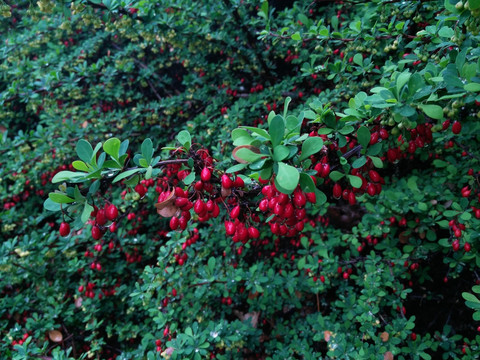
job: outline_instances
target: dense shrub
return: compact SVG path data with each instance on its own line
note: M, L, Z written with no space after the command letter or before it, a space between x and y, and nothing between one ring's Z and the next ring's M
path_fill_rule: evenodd
M0 355L9 359L259 358L264 359L475 359L480 353L480 302L474 293L479 293L480 161L480 49L480 0L458 1L340 1L136 1L99 0L67 2L39 1L35 4L25 1L1 5L1 136L0 197L2 201L0 244Z

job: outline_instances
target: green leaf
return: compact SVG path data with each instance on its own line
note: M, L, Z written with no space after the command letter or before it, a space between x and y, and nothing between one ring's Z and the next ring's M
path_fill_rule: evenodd
M235 165L230 167L224 172L228 173L232 173L237 172L242 170L249 165L245 164L237 164Z
M308 192L314 192L316 188L313 180L310 175L309 175L305 173L300 173L300 185L303 191Z
M362 184L362 179L360 177L353 175L347 175L348 178L351 185L356 188L361 188Z
M369 156L369 157L372 161L372 162L376 168L383 168L383 163L381 159L377 157L373 156Z
M290 165L286 164L282 162L278 162L278 172L275 180L285 192L285 193L289 194L293 192L299 183L300 175L297 169ZM283 192L280 188L279 190Z
M291 101L292 100L291 97L287 97L285 100L284 107L284 112L283 116L286 120L287 116L288 108Z
M361 126L357 131L357 139L360 145L362 145L363 148L366 148L368 145L370 141L370 132L368 128L364 126Z
M290 153L290 152L289 148L283 145L278 145L274 148L273 155L273 159L278 162L283 160L287 158Z
M463 291L462 296L466 301L468 301L475 303L479 303L480 305L480 301L475 295L465 292L464 293Z
M438 105L423 104L419 105L419 106L426 115L434 119L438 120L443 119L443 108Z
M49 197L53 202L61 204L70 203L74 202L75 200L72 198L71 198L65 194L61 193L49 193Z
M53 201L52 199L48 198L44 201L43 207L47 210L55 212L61 210L61 207L59 203Z
M266 130L254 127L244 126L240 127L249 130L258 135L259 135L264 138L268 140L270 140L270 136L268 132Z
M91 145L87 140L82 139L77 142L76 149L77 154L80 159L86 163L90 163L92 159L93 153L93 149Z
M192 171L188 176L183 179L184 184L188 186L189 185L195 180L195 172Z
M78 160L77 161L73 161L72 165L75 169L81 171L88 172L90 171L88 167L85 162Z
M292 37L291 35L292 40L299 41L301 40L301 36L299 32L295 32L297 33L292 34Z
M189 151L191 144L191 136L189 132L185 130L181 130L177 136L177 139L182 146L188 151Z
M309 137L303 142L302 147L302 152L299 159L301 161L316 153L322 149L323 145L323 140L319 137Z
M61 171L55 175L52 179L52 183L64 182L65 181L74 182L79 179L84 177L85 174L77 173L79 172L65 171Z
M283 117L280 115L276 115L271 121L269 124L269 134L271 138L272 147L274 147L274 148L282 142L285 132L285 123Z
M103 145L103 150L114 159L118 159L119 158L119 154L121 143L119 139L114 137L107 140Z
M235 153L236 156L241 159L250 163L258 160L265 156L266 155L256 153L251 150L247 148L239 148Z
M338 171L332 171L329 175L330 179L335 182L336 182L345 176L345 174Z
M141 146L141 150L142 154L145 159L147 163L145 167L149 165L150 165L152 159L153 153L153 144L151 139L150 138L146 138L143 142Z
M356 169L361 167L366 164L366 160L367 161L365 156L361 156L363 157L358 158L352 163L352 167Z
M397 96L400 96L401 89L402 89L404 85L408 82L411 76L411 73L409 72L403 72L398 75L396 80Z
M112 183L118 182L119 181L136 173L144 169L132 169L119 174L113 179Z
M81 220L83 223L87 222L90 217L91 212L94 210L93 206L92 206L86 202L84 208L82 212L81 219Z
M464 85L464 89L467 91L472 92L479 92L480 90L480 83L471 83Z
M469 3L469 7L471 10L475 10L479 8L480 8L480 0L469 0L468 3Z
M246 145L250 145L253 140L253 139L250 135L246 129L238 128L237 128L232 131L232 135L233 145L237 146Z

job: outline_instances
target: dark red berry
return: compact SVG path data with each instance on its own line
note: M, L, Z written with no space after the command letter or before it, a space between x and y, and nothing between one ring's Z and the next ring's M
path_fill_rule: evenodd
M68 223L64 222L63 221L60 225L60 229L59 230L60 236L65 237L69 235L70 233L70 225Z

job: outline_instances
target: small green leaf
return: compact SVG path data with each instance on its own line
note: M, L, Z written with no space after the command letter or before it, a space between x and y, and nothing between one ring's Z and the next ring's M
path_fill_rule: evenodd
M44 202L43 207L47 210L55 212L61 210L61 208L60 204L55 202L49 198L47 198Z
M189 185L195 180L195 172L192 171L188 176L183 179L184 184L188 186Z
M370 141L370 132L368 128L364 126L361 126L357 131L357 139L360 145L362 145L363 148L366 148L368 145Z
M225 171L227 173L234 173L243 170L246 166L247 168L247 164L237 164L233 166L232 166Z
M254 127L244 126L241 127L248 130L249 130L258 135L268 140L270 140L270 136L268 132L266 130Z
M177 139L182 146L188 151L190 149L191 143L191 136L189 132L185 130L183 130L177 135Z
M144 169L132 169L119 174L113 179L112 183L118 182L119 181L136 173Z
M80 171L89 172L89 169L85 162L78 160L77 161L73 161L72 165L75 169Z
M439 105L423 104L419 105L419 106L425 114L431 118L436 119L438 120L443 119L443 109Z
M60 204L71 203L75 201L74 199L62 193L49 193L49 197L52 201Z
M361 167L365 165L367 160L365 156L361 156L363 157L358 158L352 163L352 167L356 169Z
M83 223L87 222L90 217L91 213L94 209L93 206L92 206L86 202L84 208L82 212L81 219L81 220Z
M469 301L475 303L480 303L480 300L474 295L463 291L462 296L466 301Z
M143 142L141 146L141 150L142 154L145 159L147 163L147 166L150 165L152 159L153 153L153 144L151 139L150 138L146 138Z
M90 163L92 159L93 153L93 149L90 143L84 139L80 139L77 143L76 147L76 151L79 158L86 163Z
M276 115L271 121L269 124L269 134L271 139L272 147L275 147L274 148L282 142L285 132L285 122L282 116L280 115Z
M360 177L353 175L347 175L348 178L351 185L356 188L361 188L362 184L362 179Z
M465 85L464 84L464 89L469 92L479 92L480 90L480 83L470 83Z
M292 34L292 37L291 35L292 40L299 41L301 40L301 36L299 32L295 32L297 33Z
M300 175L297 169L290 165L286 164L282 162L278 162L278 172L276 177L275 182L279 184L281 189L282 189L288 194L292 193L295 189L299 183ZM283 192L280 188L279 190Z
M310 175L309 175L305 173L300 173L300 185L303 191L308 192L314 192L316 188L313 180Z
M332 171L329 175L330 179L335 182L336 182L345 176L345 174L338 171Z
M369 156L369 157L372 161L372 162L376 168L383 168L383 163L381 159L377 157L373 156Z
M145 176L145 180L146 178L147 180L151 178L153 169L152 166L148 166Z
M303 142L302 147L302 152L299 158L300 162L301 161L316 153L322 149L323 145L323 140L319 137L309 137Z
M121 143L119 139L114 137L107 140L103 145L103 150L114 159L118 159Z
M289 148L283 145L278 145L274 148L273 155L273 160L278 162L283 160L287 158L290 153L290 152Z
M283 115L285 119L287 118L287 114L289 105L292 99L290 98L292 97L288 97L285 99L284 108L284 113Z
M52 183L64 182L65 181L74 182L79 179L84 177L85 174L69 171L61 171L55 175L52 179Z
M245 161L250 163L258 160L265 156L266 155L256 153L251 150L247 148L239 148L235 153L236 156L241 159Z

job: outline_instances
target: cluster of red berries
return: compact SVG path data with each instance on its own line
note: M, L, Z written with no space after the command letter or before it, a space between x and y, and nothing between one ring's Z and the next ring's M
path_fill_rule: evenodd
M26 334L25 332L20 340L12 340L11 346L19 345L23 345L23 344L30 336L30 335L27 331Z
M316 201L316 196L314 192L306 193L298 188L290 195L285 194L280 192L276 189L275 184L272 182L262 188L263 199L259 203L259 209L266 214L267 217L272 217L269 223L271 232L276 235L293 237L303 230L305 221L307 222L305 205L309 202L315 205Z
M113 233L116 229L116 225L115 221L119 214L117 207L113 204L105 204L104 208L100 209L95 206L91 214L91 217L95 217L94 225L91 231L92 238L96 240L100 240L103 236L107 229L106 224L108 221L112 221L108 228Z

